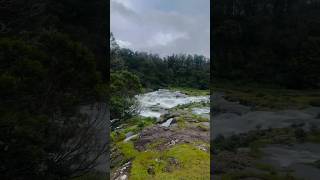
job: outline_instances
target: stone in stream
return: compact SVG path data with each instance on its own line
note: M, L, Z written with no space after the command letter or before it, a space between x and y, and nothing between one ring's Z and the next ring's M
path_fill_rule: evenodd
M138 134L134 134L136 135L133 135L129 137L128 137L123 141L126 142L138 136Z
M169 119L165 122L160 125L164 127L169 127L173 120L173 118L171 118Z

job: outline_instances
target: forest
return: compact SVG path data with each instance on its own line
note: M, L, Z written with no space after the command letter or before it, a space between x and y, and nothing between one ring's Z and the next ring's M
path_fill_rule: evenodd
M39 0L23 1L9 0L0 2L1 11L0 32L0 95L0 179L7 180L13 179L17 180L38 179L71 179L93 171L97 164L96 158L107 157L107 141L106 106L108 90L107 85L107 72L106 49L108 41L104 38L107 32L106 21L107 4L103 1L69 0ZM85 113L88 106L96 110L96 118ZM104 126L104 130L97 129Z
M110 41L110 45L111 62L110 66L111 78L111 119L117 118L130 117L129 113L125 113L127 109L134 104L133 97L143 91L141 90L155 90L160 88L177 87L185 87L203 90L209 90L210 72L210 61L207 57L200 55L175 54L164 57L161 57L156 54L151 54L144 52L133 51L129 49L121 48L117 43L115 38L111 33Z
M257 1L239 0L227 0L223 1L214 1L212 12L213 26L212 30L213 56L212 71L211 75L215 82L223 81L236 82L266 84L273 86L295 89L314 89L320 87L320 18L320 2L317 0L261 0Z

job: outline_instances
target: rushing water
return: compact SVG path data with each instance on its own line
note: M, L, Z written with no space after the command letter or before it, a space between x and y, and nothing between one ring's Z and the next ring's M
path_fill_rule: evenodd
M154 117L158 118L163 114L167 112L167 110L176 106L190 103L195 102L208 102L209 100L209 96L189 96L182 93L178 91L172 91L165 89L159 89L159 90L139 95L136 96L136 97L140 104L140 115L146 117ZM194 110L199 113L199 108L198 110ZM208 112L204 110L206 113Z

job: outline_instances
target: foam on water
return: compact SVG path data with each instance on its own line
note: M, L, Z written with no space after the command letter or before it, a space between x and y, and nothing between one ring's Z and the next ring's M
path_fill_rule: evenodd
M158 89L160 90L139 95L136 96L136 97L140 104L140 115L146 117L154 117L158 118L163 114L167 111L165 110L172 108L176 106L190 103L195 102L208 102L209 100L209 96L188 96L178 91L172 91L165 89Z

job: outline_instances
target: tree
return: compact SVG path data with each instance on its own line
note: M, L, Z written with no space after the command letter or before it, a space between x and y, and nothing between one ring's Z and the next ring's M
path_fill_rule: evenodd
M0 79L1 108L0 117L1 136L0 143L1 149L0 153L1 159L1 179L66 179L84 174L96 166L102 156L106 156L107 147L106 136L107 125L106 116L106 106L105 99L100 91L103 84L95 66L95 61L91 52L80 43L73 41L64 34L52 32L46 32L27 40L19 38L4 38L0 39L1 54Z

